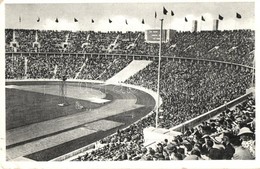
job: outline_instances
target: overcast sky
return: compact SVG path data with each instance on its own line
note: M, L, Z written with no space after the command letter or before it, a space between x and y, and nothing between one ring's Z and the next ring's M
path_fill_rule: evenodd
M160 24L159 18L164 18L164 28L169 28L177 30L191 30L191 24L194 19L198 20L198 30L212 30L213 24L213 19L217 19L220 13L224 18L224 20L220 21L219 30L230 29L254 29L255 13L255 6L254 2L195 2L183 3L179 2L177 3L94 3L66 4L6 4L5 13L6 11L6 28L46 29L55 30L83 30L106 31L114 30L117 31L124 31L129 30L133 31L138 30L142 30L153 28L159 28ZM163 6L168 10L168 15L163 15ZM236 11L243 17L240 19L236 19ZM205 22L201 22L201 16L205 17ZM171 9L174 13L174 17L170 15ZM59 23L54 22L57 17L59 19ZM78 22L74 23L74 18L78 18ZM188 22L183 21L185 16L188 20ZM112 19L112 23L108 23L108 19ZM157 13L157 19L155 19L155 10ZM144 18L145 24L140 23ZM94 19L95 23L91 23L91 19ZM35 21L40 17L40 22ZM124 22L127 18L128 25ZM19 22L19 17L21 17L21 22Z

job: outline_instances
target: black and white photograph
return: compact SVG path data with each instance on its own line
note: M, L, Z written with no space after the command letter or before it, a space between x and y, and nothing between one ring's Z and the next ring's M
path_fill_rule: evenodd
M224 163L238 164L242 160L249 164L257 164L256 118L256 63L255 52L256 10L255 1L158 1L154 2L138 1L69 2L13 1L4 1L1 5L4 10L3 33L1 60L3 94L1 134L1 153L5 162L10 163L27 162L37 166L37 162L66 162L84 165L93 162L124 162L131 165L120 167L130 167L133 162L158 162L173 166L201 161L210 164L220 160Z

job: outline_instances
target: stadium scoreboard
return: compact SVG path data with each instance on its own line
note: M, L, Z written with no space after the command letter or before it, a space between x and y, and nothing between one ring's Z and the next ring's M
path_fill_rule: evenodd
M145 33L145 41L149 43L159 43L160 41L160 29L149 29L151 30L146 30ZM162 30L162 42L167 42L172 40L173 38L173 36L176 31L174 30L169 29L167 30L163 29L165 30Z

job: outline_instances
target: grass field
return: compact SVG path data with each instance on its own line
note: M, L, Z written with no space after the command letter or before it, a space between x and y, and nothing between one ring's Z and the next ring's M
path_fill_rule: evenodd
M64 107L57 106L61 101L61 97L52 95L34 92L18 90L16 89L6 89L6 126L7 130L19 127L30 124L48 120L81 112L84 110L79 110L75 109L75 102L77 101L81 103L86 109L94 109L102 105L94 103L88 101L70 98L67 99L69 105Z

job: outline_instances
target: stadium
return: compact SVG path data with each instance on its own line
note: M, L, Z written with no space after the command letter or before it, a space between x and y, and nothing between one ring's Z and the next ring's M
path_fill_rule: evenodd
M167 17L173 17L178 14L167 6L158 5L160 10L155 11L153 18L161 28L151 28L139 31L109 31L105 32L92 30L47 30L19 27L5 29L5 70L6 114L6 161L126 161L189 160L255 160L255 68L254 64L255 46L255 31L251 29L245 29L219 30L221 23L227 16L218 13L211 23L213 30L203 30L203 24L208 18L204 15L198 20L187 17L183 18L183 25L190 21L191 25L188 31L179 31L172 28L164 28L162 23L167 22ZM246 14L235 12L233 17L236 23L243 19ZM18 15L17 22L26 24L26 18ZM55 16L52 24L61 24L63 20ZM80 17L73 16L73 25L81 22ZM146 25L149 19L140 18L140 25ZM34 23L40 23L44 18L38 15ZM106 23L112 24L117 21L109 18ZM88 21L93 25L98 21L92 18ZM124 19L125 25L131 25L130 20ZM9 5L7 12L16 9Z

